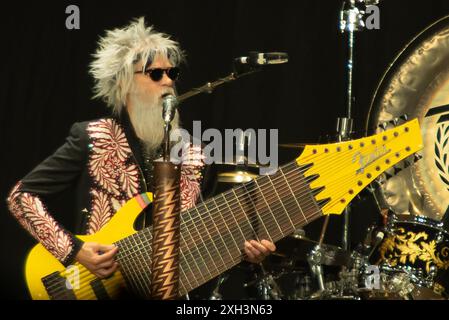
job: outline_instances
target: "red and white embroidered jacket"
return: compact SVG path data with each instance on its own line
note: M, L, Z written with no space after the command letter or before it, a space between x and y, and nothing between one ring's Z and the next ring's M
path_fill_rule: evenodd
M10 210L20 223L35 239L39 241L64 265L69 265L83 243L54 219L45 203L45 199L61 192L72 186L77 188L77 210L82 216L80 220L82 225L79 229L82 234L91 234L96 232L106 224L121 206L133 197L148 190L143 173L143 161L140 145L126 113L121 118L106 118L88 122L74 123L65 143L52 155L45 160L14 186L7 200ZM185 210L195 205L201 191L200 187L204 166L202 150L191 145L183 158L181 173L181 210Z

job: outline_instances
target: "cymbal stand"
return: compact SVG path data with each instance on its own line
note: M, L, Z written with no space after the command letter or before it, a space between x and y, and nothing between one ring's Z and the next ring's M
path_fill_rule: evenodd
M226 281L229 276L227 273L224 273L219 276L219 277L216 285L209 299L210 300L223 300L222 294L220 292L221 285Z
M322 257L323 253L322 250L322 246L327 229L329 221L329 215L326 217L322 228L318 245L316 245L307 257L307 260L311 269L313 275L317 278L318 286L318 291L314 293L311 297L313 299L320 298L326 295L324 283L324 279L322 263Z
M356 2L361 3L365 1L357 0L344 0L340 14L340 32L348 34L348 60L346 66L347 76L346 109L346 117L337 118L337 138L339 142L349 140L353 132L353 125L352 110L354 102L353 89L354 52L355 32L362 30L365 26L363 19L364 11L359 8ZM343 213L344 221L342 243L342 248L349 251L349 221L350 207L348 206Z
M257 282L256 287L258 291L260 299L263 300L281 300L282 294L281 296L281 291L278 285L274 279L272 274L268 273L265 269L263 265L264 264L260 264L262 273L262 278L258 281Z
M344 0L342 6L340 13L340 32L348 34L348 60L346 65L347 77L346 108L346 117L341 117L337 118L337 140L340 142L350 140L353 132L353 125L354 121L352 117L352 108L354 103L353 90L354 51L355 33L357 31L363 30L365 26L363 19L365 13L364 8L368 5L377 3L377 0ZM326 290L323 278L323 270L321 260L323 253L321 246L322 245L329 221L330 217L328 214L325 219L322 229L319 243L311 252L308 256L308 261L313 273L317 278L319 289L311 298L321 298L330 294ZM344 220L342 242L342 249L349 251L349 220L350 208L348 205L343 214ZM340 294L342 297L345 286L342 278L340 289ZM347 269L344 265L342 268L342 275L346 274Z

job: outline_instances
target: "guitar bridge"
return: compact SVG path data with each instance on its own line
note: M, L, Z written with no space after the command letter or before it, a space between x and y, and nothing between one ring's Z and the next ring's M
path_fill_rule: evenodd
M54 272L45 277L41 280L51 300L76 300L76 297L72 289L70 289L67 283L67 279L61 276L59 272Z

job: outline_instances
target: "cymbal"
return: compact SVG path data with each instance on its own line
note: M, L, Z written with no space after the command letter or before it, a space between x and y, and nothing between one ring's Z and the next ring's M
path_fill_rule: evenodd
M233 183L243 183L251 181L256 178L258 177L258 175L245 171L235 171L231 172L227 172L219 173L217 178L218 182Z
M256 163L240 162L223 162L219 163L215 163L218 165L229 166L243 167L244 169L245 167L252 168L257 168L266 167L269 165L261 165Z
M297 235L294 234L276 243L278 256L285 256L294 261L307 261L307 257L311 252L320 242L312 240L301 234ZM320 260L321 264L328 266L336 266L349 265L351 262L351 253L336 246L325 244L321 244L322 252L322 256Z

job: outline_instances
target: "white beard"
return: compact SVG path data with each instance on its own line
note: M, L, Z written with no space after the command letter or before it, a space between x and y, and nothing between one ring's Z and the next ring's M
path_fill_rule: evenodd
M157 95L146 93L133 92L135 93L130 93L130 101L132 104L132 112L129 112L130 119L135 131L136 135L144 142L146 154L153 156L164 141L164 122L162 118L162 99ZM171 125L172 130L179 128L179 115L177 109ZM167 92L173 94L172 90Z

